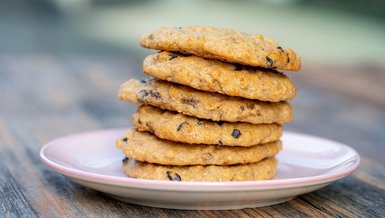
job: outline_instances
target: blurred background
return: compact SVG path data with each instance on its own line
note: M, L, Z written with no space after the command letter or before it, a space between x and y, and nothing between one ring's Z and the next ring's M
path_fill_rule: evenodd
M144 0L140 1L120 0L1 0L0 5L0 53L42 53L65 54L71 53L80 54L102 55L117 54L122 55L131 53L143 56L147 50L139 48L138 40L141 35L160 26L178 26L201 25L230 28L249 33L261 33L274 39L286 46L294 48L303 56L305 65L311 61L323 63L328 62L349 64L360 62L370 63L383 61L385 54L385 2L380 0L344 0L338 1L326 0L243 0L239 1L221 0L201 0L189 1L167 0Z
M299 72L286 72L299 89L296 99L292 101L295 113L295 121L288 125L287 129L328 137L351 145L367 156L376 156L378 146L385 148L385 0L242 0L238 1L222 0L144 0L140 1L118 0L0 0L0 126L0 130L20 139L15 144L22 144L28 134L34 133L36 138L30 136L36 153L43 143L61 135L93 129L128 126L130 122L130 114L137 108L133 104L117 101L116 94L120 84L131 77L146 77L142 72L142 61L152 50L141 48L138 43L140 36L160 26L178 26L201 25L230 28L252 34L261 34L279 41L282 46L292 48L303 57L303 70Z

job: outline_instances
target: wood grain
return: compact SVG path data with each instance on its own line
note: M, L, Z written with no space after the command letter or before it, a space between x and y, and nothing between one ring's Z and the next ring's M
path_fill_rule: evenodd
M135 110L136 106L116 100L116 92L121 82L131 77L142 78L140 62L122 57L62 57L43 55L32 56L0 56L0 217L92 217L96 216L113 217L296 217L385 217L385 160L382 156L385 152L385 112L382 94L385 75L381 69L368 66L361 66L359 76L346 73L351 72L350 68L317 66L306 68L304 72L290 74L300 91L293 102L296 118L286 129L327 137L350 145L359 151L362 156L362 163L359 170L350 177L341 180L315 192L300 196L286 203L269 207L222 211L195 211L171 210L138 206L114 200L98 192L79 186L45 167L39 159L39 151L43 144L57 137L78 132L104 128L121 127L128 126L130 113ZM368 75L363 85L352 82L364 77ZM350 85L343 82L351 77ZM366 94L360 93L364 86ZM328 84L335 79L332 85Z

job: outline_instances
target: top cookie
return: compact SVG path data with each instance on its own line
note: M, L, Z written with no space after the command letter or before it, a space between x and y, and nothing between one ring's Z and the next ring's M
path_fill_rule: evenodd
M230 29L225 29L209 27L193 27L176 28L174 27L162 27L149 34L142 36L140 43L143 47L169 51L179 52L189 54L193 54L202 57L221 60L226 62L237 63L250 66L292 71L298 71L301 67L301 58L292 50L288 48L282 48L276 41L266 38L261 35L249 35L245 33L241 33Z

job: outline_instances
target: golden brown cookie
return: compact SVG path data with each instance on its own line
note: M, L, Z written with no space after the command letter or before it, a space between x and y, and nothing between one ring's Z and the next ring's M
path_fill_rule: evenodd
M204 120L174 112L164 110L148 105L141 105L132 117L132 123L137 127L139 131L148 131L163 139L192 144L212 144L232 146L250 146L279 140L282 134L282 127L277 124L254 124L238 122L217 122L209 120Z
M129 129L122 137L122 138L116 141L117 147L122 150L125 155L129 158L144 162L161 164L166 165L175 165L179 166L190 165L228 165L250 163L255 163L267 157L271 157L277 154L280 150L282 145L280 141L257 145L248 147L205 145L188 144L160 139L149 133L145 132L140 132L134 129Z
M188 115L204 119L208 119L216 121L243 122L247 122L255 124L268 123L286 123L292 120L292 113L290 105L286 102L282 102L272 103L227 96L217 93L204 92L184 86L159 80L141 81L131 79L121 85L119 92L119 99L126 100L136 103L143 103L148 104L168 110L175 111Z
M276 41L266 38L261 35L250 35L229 29L225 29L209 27L198 27L192 26L183 28L167 27L162 27L149 34L142 36L140 43L143 47L189 54L194 54L198 56L228 62L258 67L296 71L300 69L301 65L301 58L292 49L286 48L282 48Z
M283 101L292 99L296 93L296 89L294 85L287 76L274 70L270 69L246 67L241 65L236 65L210 59L206 59L195 56L185 56L168 52L162 52L148 56L145 60L143 67L145 73L156 78L189 86L200 90L212 92L217 92L231 96L236 96L264 101L275 102Z
M212 165L202 166L198 165L194 166L180 166L160 165L137 161L133 159L127 159L123 159L124 171L129 177L143 179L161 180L180 181L212 181L210 182L219 181L241 181L264 180L268 180L273 178L275 174L278 161L274 158L268 158L256 163L248 164L243 164L227 166L220 166Z

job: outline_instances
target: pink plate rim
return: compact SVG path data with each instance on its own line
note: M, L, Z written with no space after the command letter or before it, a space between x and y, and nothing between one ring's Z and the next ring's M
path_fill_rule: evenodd
M111 129L105 129L78 133L58 138L45 144L40 151L40 158L45 164L55 171L72 178L80 180L108 185L138 188L169 190L176 190L187 189L190 191L194 190L217 191L229 191L246 189L249 190L282 189L296 187L309 186L321 184L327 184L331 182L342 178L351 174L359 167L360 161L360 157L354 149L347 145L331 140L315 136L299 133L289 131L285 131L285 134L290 134L305 137L309 137L313 139L327 141L346 148L354 153L354 158L348 161L354 161L354 164L339 171L315 176L307 177L284 179L278 179L258 181L226 182L179 182L155 180L140 179L112 176L88 172L65 166L50 159L45 155L45 150L49 147L54 145L59 141L70 138L82 137L89 134L111 134L119 131L124 132L127 128L115 128Z

